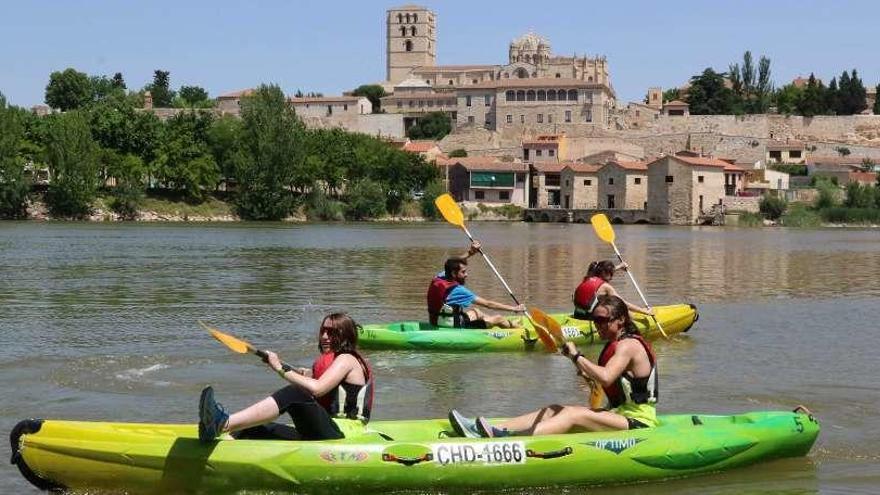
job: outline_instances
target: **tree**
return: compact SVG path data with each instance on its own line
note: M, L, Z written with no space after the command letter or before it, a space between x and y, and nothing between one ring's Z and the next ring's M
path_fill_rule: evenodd
M235 202L238 213L242 218L258 220L281 220L291 213L295 204L291 191L294 186L295 173L301 164L305 146L304 127L279 87L263 84L253 94L242 99L242 143L247 159L238 164L236 176L239 186Z
M94 139L103 148L110 149L123 154L132 154L138 157L145 163L151 162L155 157L155 150L159 143L163 124L153 112L138 112L130 100L126 98L111 98L94 104L90 109L88 113L91 132Z
M863 186L857 182L849 182L845 189L845 199L843 205L850 208L872 208L875 204L875 188L871 185L867 185Z
M203 107L207 105L213 105L210 101L208 92L204 89L198 86L182 86L178 92L178 96L182 103L181 107Z
M363 96L368 98L372 105L373 113L380 113L381 103L381 98L387 95L383 86L376 84L369 84L367 85L361 85L352 92L352 95L357 96Z
M446 192L444 185L442 180L433 180L426 186L421 199L420 200L420 206L422 214L425 218L434 220L438 219L440 215L438 210L434 203L435 199Z
M867 108L866 97L866 90L863 83L859 77L856 69L852 69L851 74L847 74L844 70L840 80L840 99L839 103L838 114L843 115L850 115L859 114Z
M25 139L25 132L22 111L14 107L8 106L4 96L0 92L0 218L22 218L26 216L26 205L29 188L25 175L25 160L20 151Z
M87 74L79 72L72 68L68 68L61 72L52 72L45 93L45 103L51 107L65 111L74 110L83 107L93 100L93 90L91 82Z
M170 83L169 79L170 71L155 70L154 75L153 82L146 87L146 90L151 92L154 107L163 108L171 107L175 94L174 92L170 90Z
M851 150L849 148L842 146L838 146L833 149L842 157L845 157L851 154Z
M796 105L798 113L803 116L810 117L824 113L826 106L824 89L821 83L815 77L811 72L807 85L804 89L800 98Z
M763 55L759 60L758 73L758 77L753 91L754 95L754 99L751 107L752 113L766 113L769 107L771 96L773 92L773 84L771 78L770 59Z
M231 179L235 177L236 170L243 166L248 159L243 148L243 127L242 122L239 118L228 115L214 120L207 134L207 141L212 155L217 164L222 178Z
M681 93L680 89L676 88L671 88L663 92L663 102L669 102L682 99Z
M116 72L111 80L114 87L125 90L126 86L123 76L121 72Z
M109 99L124 100L125 96L125 91L124 87L120 87L111 79L104 76L90 76L90 82L92 89L92 102L100 102Z
M92 202L100 185L99 176L98 148L91 136L86 116L80 111L72 111L66 113L49 117L49 122L46 149L47 159L51 175L51 182L46 198L49 209L55 216L82 218L90 212Z
M407 134L411 139L432 139L439 140L446 136L452 129L449 115L444 112L430 112L419 119L417 123L411 126Z
M111 149L104 149L101 154L101 159L106 171L107 178L112 178L115 184L110 190L111 200L110 206L123 220L136 220L140 205L144 197L144 182L148 171L142 159L132 154L123 154Z
M386 196L381 184L375 181L368 179L364 179L351 184L346 193L346 199L347 205L346 212L346 216L351 219L360 220L380 217L386 213Z
M783 215L787 208L787 203L785 199L769 195L764 195L761 199L759 205L759 210L768 220L778 220Z
M212 120L210 115L191 112L182 112L167 121L161 134L160 142L156 150L156 157L152 164L153 173L163 186L181 195L189 201L201 202L209 192L215 188L219 177L219 171L207 143L207 136Z
M803 97L803 90L793 84L787 84L774 93L774 99L777 110L779 113L788 115L796 113L799 100Z
M708 115L729 114L733 113L734 105L734 96L732 90L725 87L724 80L725 74L716 72L710 68L706 68L701 75L692 77L687 100L690 106L690 113L698 115Z

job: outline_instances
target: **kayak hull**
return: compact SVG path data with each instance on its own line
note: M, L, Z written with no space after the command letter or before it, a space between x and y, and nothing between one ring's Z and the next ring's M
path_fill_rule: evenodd
M442 488L488 489L623 483L690 476L723 470L774 458L803 456L810 450L819 432L819 423L809 413L776 411L727 416L707 415L662 415L660 427L627 431L486 439L454 438L447 420L374 421L365 428L354 422L340 421L347 438L329 441L219 440L209 445L199 444L196 425L115 423L27 420L20 423L11 436L14 462L30 482L43 489L110 489L137 493L260 490L298 491L435 489Z
M526 351L541 347L536 333L528 319L522 318L522 327L510 329L495 328L489 329L458 329L433 326L425 322L402 322L364 325L359 332L358 346L365 349L388 350L400 349L426 351L462 351L507 352ZM639 314L633 315L633 320L642 335L650 340L662 336L656 322L658 320L669 337L689 330L698 318L696 306L687 304L654 307L657 319ZM560 322L565 338L579 345L602 344L592 321L574 319L570 314L552 314L553 318Z

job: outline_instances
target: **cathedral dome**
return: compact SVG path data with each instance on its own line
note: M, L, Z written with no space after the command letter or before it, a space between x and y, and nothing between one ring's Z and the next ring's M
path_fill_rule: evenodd
M524 50L537 50L539 47L543 49L549 49L550 46L548 41L541 36L531 31L511 42L511 47L515 47Z

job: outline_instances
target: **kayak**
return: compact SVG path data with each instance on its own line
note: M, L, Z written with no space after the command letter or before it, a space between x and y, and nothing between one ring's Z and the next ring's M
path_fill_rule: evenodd
M528 319L522 317L518 328L467 329L438 327L425 322L414 321L364 325L359 332L358 346L367 349L402 349L427 351L523 351L541 347L536 332ZM698 318L696 306L687 304L654 307L656 318L640 314L633 314L633 320L642 335L649 340L662 336L657 325L658 320L668 336L688 331ZM602 344L593 322L574 318L569 314L554 314L550 315L560 323L565 338L579 345Z
M448 420L375 421L364 427L357 421L339 420L345 439L321 441L232 440L228 435L209 445L199 444L196 425L115 423L44 420L24 420L11 432L12 459L26 479L41 489L109 490L139 493L230 492L252 490L305 492L371 490L491 489L624 483L682 477L714 472L770 459L807 455L817 437L820 424L803 409L792 412L755 412L729 416L693 414L660 416L659 427L624 431L478 439L455 437Z

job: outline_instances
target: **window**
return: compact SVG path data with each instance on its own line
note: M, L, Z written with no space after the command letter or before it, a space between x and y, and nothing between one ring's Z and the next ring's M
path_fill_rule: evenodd
M568 100L571 101L578 101L578 94L577 90L573 89L572 89L568 91Z
M549 150L548 151L548 155L552 157L555 156L555 150L551 149Z
M470 175L470 188L477 188L496 187L503 188L513 188L515 181L515 172L472 172Z
M566 99L566 91L562 89L561 89L558 91L557 98L559 101L565 101Z
M434 105L434 101L432 100L428 100L427 102L427 106L429 107L433 107Z
M700 175L699 177L698 175L698 183L704 183L704 176Z
M535 155L538 156L542 156L543 152L543 151L539 149L535 151Z
M508 124L512 124L513 119L511 114L507 114L506 117L506 121Z
M466 95L466 106L470 107L471 105L472 107L472 98L469 94L467 97Z
M327 105L327 115L330 116L333 114L333 109L332 105Z
M585 122L592 122L592 114L591 110L586 110L585 115Z
M526 100L529 101L536 101L536 94L534 90L528 90L526 93Z
M551 90L547 91L547 101L556 101L556 93L554 90Z
M510 199L510 192L508 191L499 191L499 199L503 201L509 201Z
M343 105L343 110L346 111L348 110L348 105L346 104Z
M411 40L406 40L404 43L405 51L410 52L413 50L413 44Z
M561 78L561 74L560 73L556 73L555 76L555 78Z
M516 93L516 101L525 101L525 91L523 90L518 90Z
M641 184L641 178L637 177L635 178L634 179L634 184L638 185Z
M411 36L416 36L417 31L415 26L411 27Z
M792 158L801 158L802 154L803 153L799 150L790 150L789 153L789 157Z
M613 177L608 179L608 185L613 185L614 183L614 179Z
M543 123L543 114L537 114L536 121L538 123Z
M520 123L523 124L525 123L525 117L522 113L520 116Z
M669 175L668 175L666 176L665 177L665 182L668 183L673 183L673 176Z
M615 195L607 195L607 208L610 209L614 209L615 207Z
M553 123L553 114L548 114L547 117L547 122L549 123Z
M484 98L484 105L486 106L490 106L491 104L491 96L489 95L485 95Z
M570 110L566 110L565 113L565 121L566 123L570 123L571 121L571 115L572 115Z
M397 18L398 16L398 23L403 23L403 15L399 13L398 12Z
M538 90L536 94L537 96L537 101L546 101L546 91L544 90Z
M455 82L451 79L448 80L448 85L453 85L454 83Z
M552 174L545 174L545 186L560 186L560 174L556 173Z
M508 90L507 92L506 90L505 97L506 101L515 101L516 95L515 97L515 92L512 90Z
M485 192L483 191L474 191L474 195L475 199L480 200L486 199L485 198Z
M473 124L475 121L475 120L474 116L468 116L468 120L467 118L469 124Z
M418 103L418 107L420 108L424 107L424 100L419 100Z
M403 101L399 100L395 103L397 103L397 108L402 108L402 102Z
M592 182L591 179L584 179L583 181L583 185L586 186L591 186Z
M401 34L401 36L406 36L406 27L402 27L400 28Z
M491 115L490 113L486 113L484 117L484 122L487 126L488 125L491 123Z
M477 84L478 82L478 80L477 79L473 79L472 82L472 84Z
M415 107L414 106L414 102L413 100L409 100L408 102L408 106L411 108Z
M565 187L570 187L570 182L567 178L565 182Z

